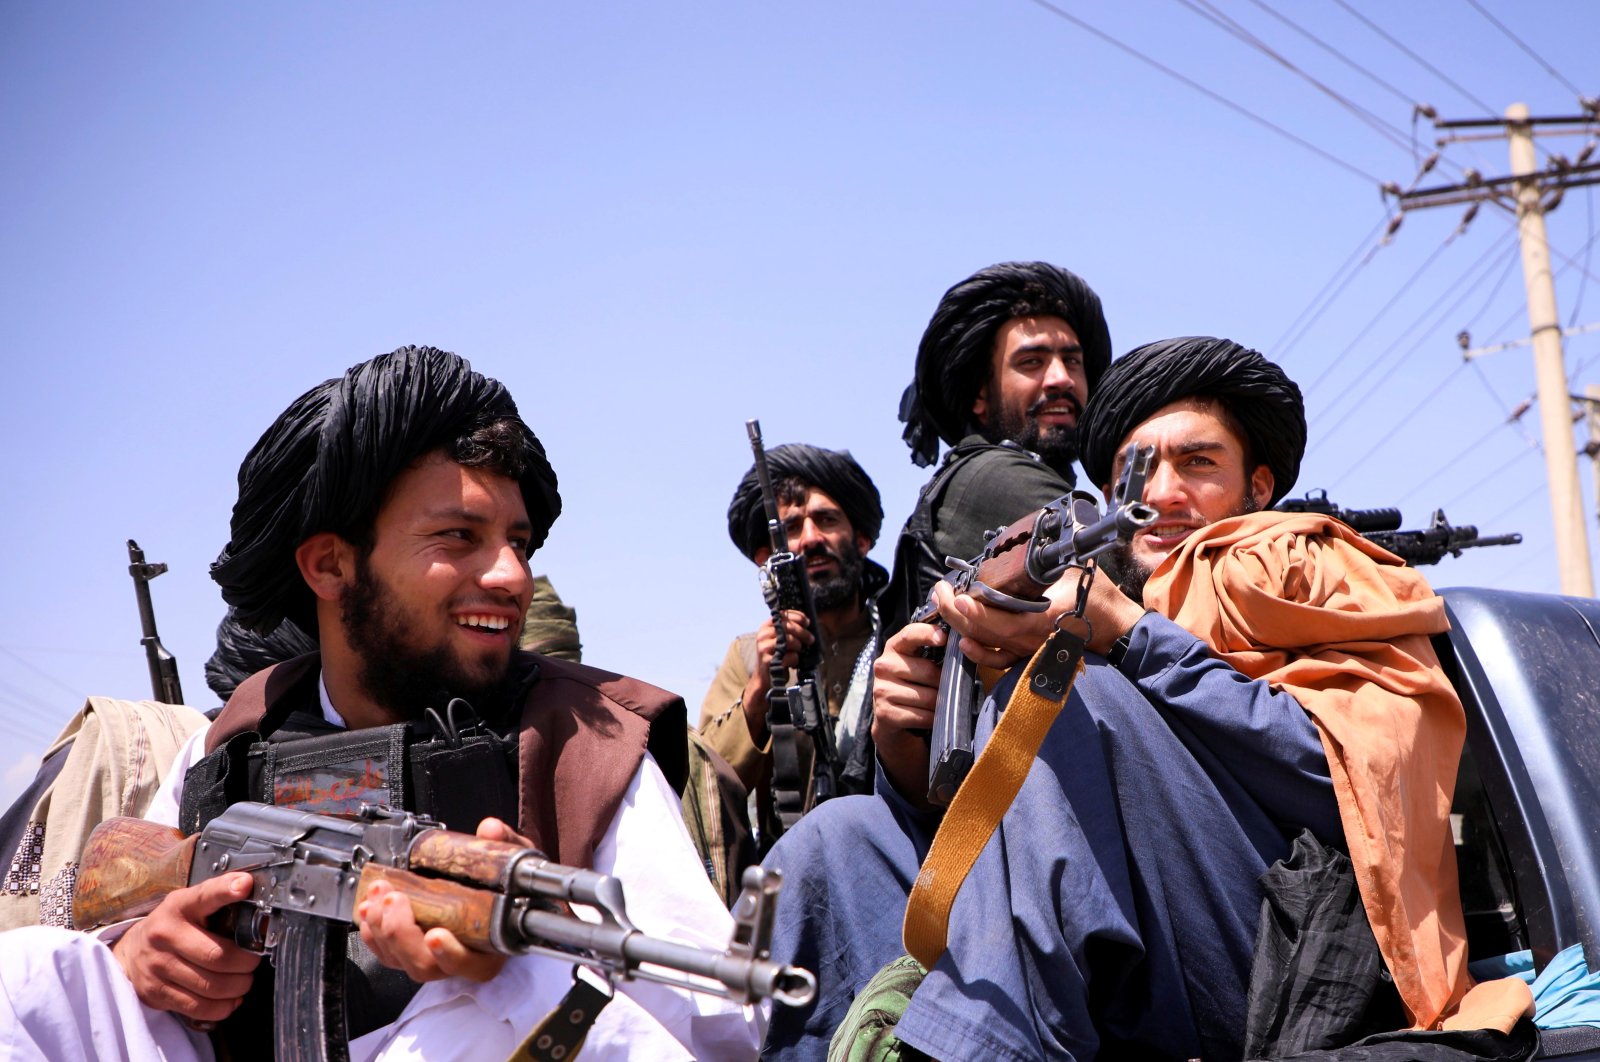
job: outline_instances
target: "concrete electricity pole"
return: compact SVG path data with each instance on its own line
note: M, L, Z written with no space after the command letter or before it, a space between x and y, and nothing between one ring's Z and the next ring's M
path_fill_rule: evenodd
M1562 592L1570 595L1593 596L1592 570L1579 481L1561 333L1544 216L1543 195L1528 108L1519 102L1506 109L1512 175L1523 178L1516 185L1518 223L1538 398Z
M1593 577L1579 480L1571 410L1544 216L1570 187L1600 183L1600 163L1586 164L1592 143L1574 163L1555 155L1547 169L1538 168L1533 136L1534 125L1559 124L1591 126L1600 121L1600 114L1553 118L1533 118L1523 103L1509 106L1504 119L1435 122L1437 129L1501 126L1510 146L1511 176L1487 180L1469 170L1465 184L1401 192L1395 185L1386 186L1386 192L1396 197L1402 211L1465 202L1473 203L1469 217L1485 199L1513 209L1517 215L1549 489L1562 593L1594 597Z

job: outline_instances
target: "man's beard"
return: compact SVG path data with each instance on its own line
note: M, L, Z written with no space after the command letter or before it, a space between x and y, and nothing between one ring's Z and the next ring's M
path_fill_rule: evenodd
M1142 604L1145 587L1155 568L1134 559L1131 542L1120 542L1106 554L1103 566L1115 584L1130 600ZM1236 509L1220 519L1258 512L1261 508L1248 488Z
M819 544L807 550L803 557L825 557L834 561L839 569L832 576L811 578L812 601L818 610L824 612L837 610L851 604L859 594L861 576L864 568L864 559L854 540L847 540L836 553Z
M985 433L991 442L999 442L1009 439L1040 457L1044 464L1070 480L1074 477L1071 469L1079 454L1077 431L1075 426L1057 425L1044 426L1039 423L1038 414L1048 404L1063 400L1070 402L1076 415L1081 417L1082 405L1071 392L1048 393L1037 400L1020 416L1002 408L991 429Z
M346 640L362 661L358 680L365 693L397 720L420 720L426 708L435 707L442 715L450 699L463 697L483 719L499 713L516 683L510 655L504 665L472 668L446 645L421 646L405 605L371 570L365 557L358 559L355 582L340 597L341 619Z

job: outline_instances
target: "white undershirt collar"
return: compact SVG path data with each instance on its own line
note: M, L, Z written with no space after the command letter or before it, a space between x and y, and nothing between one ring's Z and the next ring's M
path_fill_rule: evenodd
M344 729L348 728L344 719L333 706L325 682L325 673L319 672L318 686L320 706L324 719L332 725Z

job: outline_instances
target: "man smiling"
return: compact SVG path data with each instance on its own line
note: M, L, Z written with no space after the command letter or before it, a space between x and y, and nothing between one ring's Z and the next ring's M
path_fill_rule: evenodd
M1085 402L1111 357L1110 337L1098 297L1079 276L1046 262L1008 262L986 267L950 288L942 297L919 342L914 378L901 399L900 416L913 461L924 468L936 462L941 441L950 448L923 490L897 541L890 588L884 594L885 632L895 632L925 602L932 587L947 570L946 557L970 558L983 548L984 533L1067 492L1075 482L1078 420Z
M516 642L533 589L528 560L562 510L554 470L505 388L451 353L408 346L362 363L303 394L268 428L241 466L229 541L211 570L239 625L266 635L287 618L316 639L317 651L272 666L241 682L213 723L190 740L146 817L194 833L237 800L300 794L321 800L308 810L349 813L363 801L399 805L485 837L533 844L555 860L612 874L630 884L630 914L643 930L721 949L733 927L684 831L673 786L684 774L685 706L677 696L620 675L518 651ZM270 966L207 927L209 915L248 894L249 874L229 874L170 893L152 913L102 940L54 929L19 930L0 941L0 1024L16 1057L211 1057L211 1028L234 1058L272 1057L271 995L309 987L273 985ZM360 930L345 977L353 1057L504 1058L575 982L572 964L530 954L509 959L468 950L447 929L420 930L406 898L379 883L356 906ZM738 1057L752 1053L760 1022L754 1011L657 985L628 982L593 1022L583 1051L600 1058Z

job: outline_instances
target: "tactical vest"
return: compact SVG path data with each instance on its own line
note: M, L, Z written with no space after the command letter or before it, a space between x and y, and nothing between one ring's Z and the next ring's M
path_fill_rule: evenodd
M180 826L186 834L196 832L230 804L240 800L288 803L336 814L342 802L352 812L363 800L385 802L435 816L452 828L470 833L489 814L513 823L553 860L587 868L647 750L675 790L682 793L687 777L686 709L681 698L645 683L578 664L522 653L516 663L526 675L519 691L520 714L508 738L444 714L435 725L411 723L349 731L329 726L321 715L317 687L321 656L312 653L271 667L242 683L206 734L207 755L186 774L180 809ZM399 971L383 967L352 932L346 974L348 1028L352 1038L393 1021L419 987ZM263 963L245 1003L218 1029L230 1058L270 1057L272 982L270 965Z
M949 570L946 559L935 546L935 515L955 473L970 460L985 453L1005 448L1024 455L1029 452L1008 439L1001 443L964 443L947 451L937 471L920 492L915 508L903 527L897 542L890 583L880 599L884 641L905 626L911 616L926 603L936 582Z

